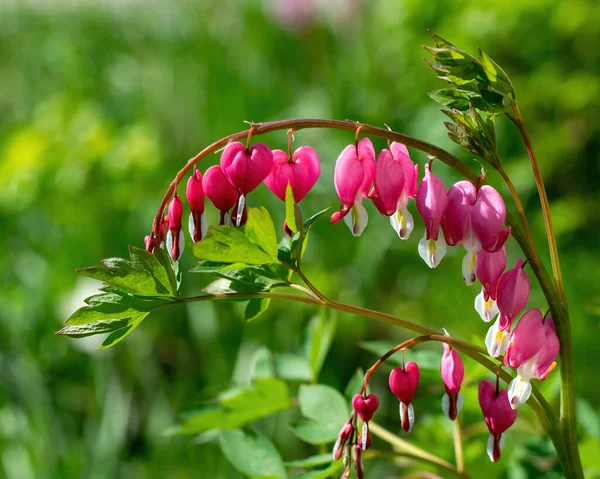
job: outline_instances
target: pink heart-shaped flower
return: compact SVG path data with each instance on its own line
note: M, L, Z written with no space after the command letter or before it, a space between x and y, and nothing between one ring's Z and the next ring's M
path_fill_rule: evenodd
M375 413L379 405L378 397L374 394L370 394L365 399L361 394L357 394L353 397L352 404L354 409L363 422L367 422L371 420Z
M245 146L239 142L232 142L225 147L220 160L220 165L225 175L228 180L240 194L246 195L257 187L269 174L273 167L273 156L271 151L264 143L256 143L247 150Z
M390 374L389 379L389 387L393 394L395 394L398 400L408 405L412 402L420 376L420 372L417 364L413 360L405 365L404 369L402 368L394 368Z
M291 185L296 203L300 202L312 188L316 182L320 174L320 162L317 153L313 148L307 146L303 146L294 151L291 162L286 152L279 150L273 150L273 167L271 172L264 181L265 185L279 198L283 201L285 200L287 185Z

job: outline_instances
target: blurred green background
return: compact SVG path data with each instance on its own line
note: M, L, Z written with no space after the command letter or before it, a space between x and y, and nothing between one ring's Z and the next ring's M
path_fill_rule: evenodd
M276 352L300 353L306 324L316 312L310 307L275 302L261 320L245 325L241 304L193 305L149 318L125 341L109 351L97 352L97 338L74 340L54 335L63 322L100 285L73 272L109 256L127 256L127 244L141 246L168 183L185 161L215 139L246 128L242 120L264 121L295 117L351 119L391 128L446 147L475 168L472 157L447 140L441 112L425 93L444 86L422 60L429 27L470 52L479 45L504 67L512 78L545 177L558 238L573 325L581 446L587 477L600 477L600 382L596 380L600 305L600 273L598 269L600 141L600 4L595 0L554 1L396 0L264 1L0 0L0 220L2 224L0 267L0 476L10 478L200 477L243 478L224 458L217 443L163 435L184 409L212 398L233 385L248 385L250 357L263 345ZM429 271L416 252L423 229L412 202L417 226L409 242L398 241L388 222L369 204L370 222L362 238L354 239L344 224L330 225L324 218L315 224L304 263L308 276L332 298L389 312L430 326L445 327L456 336L482 343L487 329L473 309L476 286L467 289L459 276L463 251L453 248L437 270ZM475 477L558 477L550 444L537 432L530 412L523 407L500 464L491 465L485 453L486 433L475 398L475 365L468 361L464 427L467 470ZM352 316L340 314L335 338L319 380L342 391L358 366L368 367L376 358L359 346L360 341L409 338L403 330ZM549 266L540 208L525 151L509 121L497 122L502 158L523 199L542 255ZM452 431L439 410L441 382L425 382L415 402L417 422L411 441L453 462ZM353 135L326 131L297 132L295 145L309 144L318 150L323 166L320 181L302 205L306 216L337 202L333 184L334 160ZM320 452L292 436L288 424L299 416L294 411L257 425L275 441L286 461ZM395 400L386 391L386 374L380 373L373 382L383 404L377 420L398 434ZM249 197L250 205L265 205L280 225L284 206L263 185ZM381 458L368 463L372 477L398 477L421 468L397 469ZM551 402L557 402L558 371L542 385ZM198 294L200 279L186 272L183 286L186 295ZM286 132L260 137L274 148L285 148ZM534 287L528 306L546 308L541 291ZM435 172L449 185L458 178L440 163ZM519 256L515 242L508 243L509 264ZM189 248L182 262L185 272L194 264ZM412 149L412 158L423 166L426 156Z

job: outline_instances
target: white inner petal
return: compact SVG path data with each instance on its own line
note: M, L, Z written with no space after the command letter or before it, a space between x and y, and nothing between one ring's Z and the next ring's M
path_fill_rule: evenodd
M359 237L363 232L367 225L368 221L368 215L367 211L363 205L362 206L362 201L357 201L352 207L349 213L344 217L344 221L349 228L352 233L355 237Z
M390 222L392 226L400 238L404 240L408 239L414 228L414 222L413 217L406 207L400 206L398 210L394 214L390 216Z
M413 428L415 416L414 415L414 408L411 402L408 406L408 410L409 430L406 432L411 432L412 428ZM400 402L399 409L400 420L402 423L402 418L404 417L404 413L406 408L406 405L402 402Z
M442 409L447 418L449 416L450 400L448 395L449 394L445 393L442 398Z
M239 198L238 203L238 205L236 215L236 227L240 227L242 219L244 209L246 201L245 200L245 195L241 194Z
M166 248L169 255L172 255L173 240L171 230L168 230L167 233L165 242L166 244ZM177 261L177 259L173 258L171 258L175 261Z
M508 346L509 336L509 331L502 331L499 327L500 318L499 315L497 319L494 323L489 329L487 333L485 342L488 352L491 357L495 358L499 356L505 352Z
M208 225L205 213L202 213L201 216L201 238L203 239L205 238L208 231Z
M511 405L511 409L516 409L522 404L528 400L531 394L532 388L531 384L529 380L518 375L517 377L512 380L509 386L508 391L509 400Z
M474 304L475 310L477 311L484 322L489 322L497 315L499 311L495 300L490 299L487 301L484 300L484 293L482 289L480 293L476 296Z
M367 448L368 434L368 427L366 422L364 422L362 426L361 435L361 448L364 450L368 449Z
M190 236L192 240L193 243L194 241L194 237L195 225L192 212L190 214L188 224L188 228Z
M224 214L223 221L224 225L227 226L231 226L231 217L228 211Z
M420 241L418 247L419 254L429 267L433 268L437 267L446 253L446 244L441 233L439 236L437 241L432 240L434 239L426 240L426 233Z
M467 252L463 259L462 264L462 273L463 279L466 285L470 286L475 283L476 280L477 256L476 252L468 251Z

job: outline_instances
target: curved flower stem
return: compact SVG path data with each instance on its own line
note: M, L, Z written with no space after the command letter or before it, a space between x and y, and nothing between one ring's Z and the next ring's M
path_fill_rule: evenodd
M558 279L555 287L535 248L526 221L522 227L508 213L506 221L512 228L512 233L527 257L532 260L532 267L552 311L561 347L560 358L561 382L561 417L559 425L554 412L535 387L533 394L539 407L536 412L553 441L562 464L575 477L583 477L576 439L574 379L570 325L562 296L557 293L557 288L562 288L562 279L557 259L554 234L549 237L553 266L558 266ZM477 184L479 175L449 152L427 142L396 132L351 121L315 119L292 119L252 124L250 129L229 135L208 146L191 159L177 174L164 195L153 222L152 235L158 238L158 228L166 207L183 177L203 158L229 143L246 138L251 130L253 137L280 130L316 128L324 128L356 132L358 126L362 134L399 142L424 152L447 164L472 183ZM331 301L288 294L295 300L329 307L398 325L423 334L437 334L438 331L387 314ZM549 219L548 205L539 170L530 142L520 120L520 111L517 118L510 117L517 125L526 139L543 206L545 217ZM470 349L458 349L493 371L497 365L485 357L485 350L472 345ZM503 379L510 381L510 375L503 371ZM559 426L563 434L556 434ZM570 457L566 464L565 453ZM277 295L284 293L259 293ZM511 191L517 199L516 191Z

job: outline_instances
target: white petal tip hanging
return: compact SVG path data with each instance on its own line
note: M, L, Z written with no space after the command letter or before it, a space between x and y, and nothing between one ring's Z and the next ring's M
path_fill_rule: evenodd
M473 252L468 251L463 259L462 266L462 272L463 280L467 286L471 286L475 283L477 279L476 275L477 263L477 254Z
M515 410L521 405L526 402L529 398L531 394L532 388L531 384L529 380L525 379L518 375L517 377L512 380L509 386L508 391L508 395L510 403L512 409Z
M414 221L412 216L410 212L405 208L400 208L396 213L390 216L390 223L398 235L400 239L407 240L412 232L414 228Z
M239 198L237 206L236 217L236 227L240 227L242 222L244 209L246 202L245 195L241 194Z
M230 216L229 212L226 212L223 217L223 225L226 226L231 226L231 214Z
M188 224L188 230L193 243L194 241L195 243L194 236L195 238L194 232L195 234L195 225L194 218L192 213L191 212L189 217Z
M354 237L358 237L362 234L368 223L368 215L367 211L361 202L356 202L352 207L349 213L344 217L344 221L350 230Z
M459 391L454 399L455 403L453 406L452 402L453 400L446 392L442 398L442 409L445 415L451 420L455 420L462 408L463 404L463 396ZM454 412L452 410L454 405Z
M474 305L475 309L479 314L481 318L484 322L488 322L492 321L499 311L496 302L490 298L487 302L486 300L485 302L483 288L482 290L475 299Z
M508 346L509 337L510 337L509 331L503 331L499 329L499 318L488 330L485 341L488 353L491 357L496 358L505 352Z
M201 216L201 237L203 240L206 236L208 232L208 224L205 213L202 213Z
M410 433L414 425L414 418L415 420L414 409L412 403L406 405L401 401L399 407L399 412L402 430L403 429L405 432Z
M490 434L487 442L487 446L486 450L489 457L492 462L497 462L500 458L501 454L501 450L504 444L504 434L496 435Z
M432 239L427 240L425 235L420 241L418 247L419 254L421 257L430 268L436 268L446 254L446 243L441 234L436 241Z

